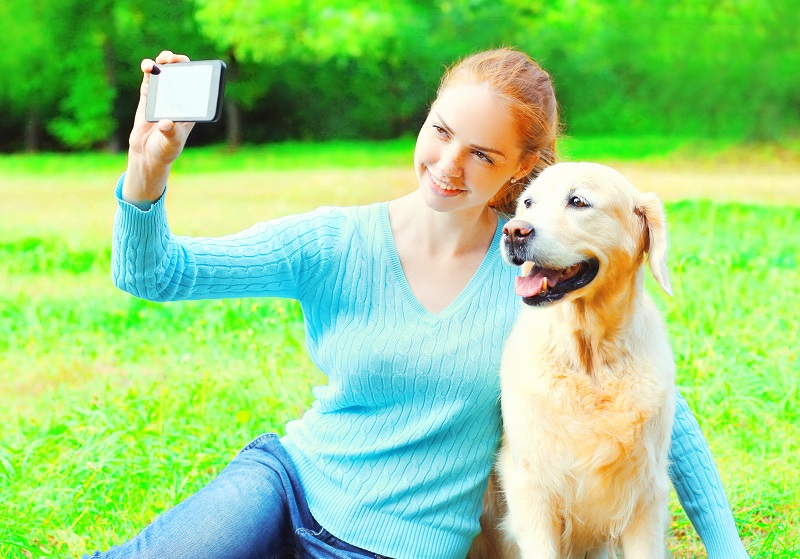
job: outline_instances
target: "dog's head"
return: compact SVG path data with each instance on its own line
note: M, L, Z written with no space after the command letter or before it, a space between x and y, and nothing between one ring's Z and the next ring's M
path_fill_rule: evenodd
M578 297L588 295L599 285L620 280L620 274L636 274L647 252L652 273L664 291L671 295L671 286L666 265L667 247L666 221L662 204L654 194L641 193L616 170L596 163L559 163L543 171L520 196L515 217L504 226L502 244L502 255L510 263L522 267L523 276L517 278L516 291L528 305L537 306L560 300L567 296Z

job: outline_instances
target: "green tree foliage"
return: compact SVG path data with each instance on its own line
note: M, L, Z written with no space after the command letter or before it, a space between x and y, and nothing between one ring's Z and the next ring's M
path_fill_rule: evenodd
M0 52L5 53L0 59L0 109L5 114L0 129L8 127L4 134L10 135L17 131L17 137L30 149L36 149L42 120L52 112L52 108L63 94L64 88L63 72L59 64L55 63L54 56L59 49L56 27L58 23L44 2L37 0L13 0L0 3L0 20L3 30L0 34Z
M166 49L187 53L194 59L223 57L230 69L223 123L233 144L240 138L252 142L294 138L385 138L415 132L434 93L444 67L465 54L501 45L522 47L553 74L569 134L625 134L717 136L744 139L774 139L800 130L800 45L800 13L789 0L556 0L542 4L523 0L219 0L97 0L12 0L0 4L0 46L7 55L0 59L0 106L6 117L0 124L0 149L35 148L40 135L45 146L78 149L118 146L132 119L141 78L138 61ZM225 133L222 125L197 127L193 142L222 141Z
M97 0L90 2L64 0L53 15L59 19L59 30L51 29L59 47L58 54L65 90L58 102L58 115L48 123L47 130L68 147L83 149L93 147L104 141L109 141L116 127L113 117L113 104L116 96L114 65L115 54L113 41L114 25L113 4L111 0Z
M204 32L221 47L232 52L238 59L269 63L285 59L310 62L319 62L334 57L345 56L359 58L380 47L392 36L396 21L392 10L393 3L386 0L287 0L272 2L252 2L246 10L238 3L225 0L197 0L197 18Z
M191 0L178 0L166 3L153 0L98 0L92 3L81 0L12 0L0 4L0 23L6 32L0 35L0 47L6 55L0 59L0 107L7 107L6 135L10 136L15 129L28 129L31 136L48 135L43 145L79 149L103 147L114 149L119 146L118 131L121 126L128 127L132 119L140 80L139 61L146 56L154 56L171 41L208 57L218 54L197 30ZM20 148L19 142L5 142L0 141L0 148ZM39 147L39 141L31 139L25 143L30 150ZM125 110L118 100L119 90L125 91Z
M549 4L545 11L528 20L527 30L517 36L517 44L538 56L554 75L570 129L576 133L675 134L769 140L797 130L800 119L800 36L795 31L800 23L800 13L789 0L630 0L626 1L562 0Z
M249 65L249 78L231 83L228 92L248 110L260 104L274 109L265 115L277 130L261 130L261 139L274 139L286 134L302 138L358 137L385 138L415 131L431 98L444 67L463 54L506 43L514 28L515 4L506 0L490 2L486 0L398 0L394 1L316 0L256 3L247 10L224 0L198 0L197 17L203 32L214 40L219 48L229 51L239 63Z

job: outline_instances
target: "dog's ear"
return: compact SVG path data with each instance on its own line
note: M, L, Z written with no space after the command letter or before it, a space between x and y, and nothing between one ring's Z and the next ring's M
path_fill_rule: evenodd
M663 205L655 193L646 193L640 195L634 212L644 220L644 249L648 256L649 265L655 279L666 293L672 297L672 288L666 263L667 257L667 229L666 218Z

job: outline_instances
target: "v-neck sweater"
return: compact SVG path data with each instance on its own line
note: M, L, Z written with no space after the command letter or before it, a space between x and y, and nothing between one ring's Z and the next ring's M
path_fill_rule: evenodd
M513 288L517 269L502 262L498 249L504 220L499 220L492 243L477 271L461 293L440 313L429 312L415 297L405 277L393 239L386 202L358 207L328 207L259 224L237 234L216 238L176 236L169 231L163 197L145 211L121 200L121 178L117 186L118 209L115 219L112 265L114 284L133 295L155 301L240 297L281 297L299 300L302 308L309 356L327 377L327 384L313 388L314 403L302 418L288 423L282 441L298 472L312 514L330 533L352 544L395 559L463 559L476 533L483 495L501 433L499 371L503 344L520 307ZM679 405L677 422L691 436L697 436L696 423L685 428L687 409ZM691 518L703 520L703 509ZM683 452L692 456L693 443ZM701 474L708 461L698 465Z

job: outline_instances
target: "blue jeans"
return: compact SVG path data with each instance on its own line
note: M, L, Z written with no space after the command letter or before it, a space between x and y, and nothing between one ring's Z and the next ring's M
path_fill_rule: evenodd
M266 434L257 438L242 450L209 485L157 518L134 538L103 553L96 552L91 558L100 559L282 559L287 558L310 559L384 559L378 555L343 542L322 528L310 513L302 487L288 455L275 434Z

